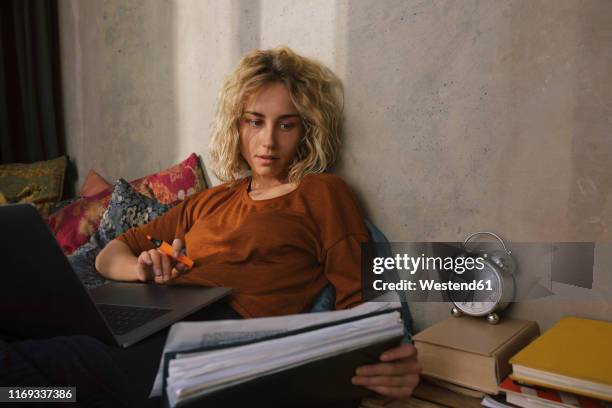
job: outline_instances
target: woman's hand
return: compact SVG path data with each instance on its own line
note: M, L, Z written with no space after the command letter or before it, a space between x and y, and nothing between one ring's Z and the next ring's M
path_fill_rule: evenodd
M359 367L356 371L356 375L352 379L353 384L362 386L385 396L396 398L406 398L410 396L419 382L421 368L417 360L417 350L412 344L404 344L400 346L386 351L380 357L381 363Z
M188 267L180 262L176 262L173 258L162 253L156 249L152 249L147 251L143 251L138 257L136 265L136 274L139 280L143 282L153 281L159 284L166 284L189 271ZM183 250L183 244L182 240L177 238L172 243L173 252L175 257Z

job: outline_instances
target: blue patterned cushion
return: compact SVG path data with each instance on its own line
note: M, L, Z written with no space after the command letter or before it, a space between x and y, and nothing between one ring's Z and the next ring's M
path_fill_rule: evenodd
M151 221L166 212L171 206L159 203L155 200L137 193L130 184L123 179L119 179L115 184L109 205L102 217L99 228L86 244L77 249L73 254L68 257L76 273L87 288L93 288L105 283L105 279L95 269L94 264L96 256L107 244L119 235L131 228L145 224Z

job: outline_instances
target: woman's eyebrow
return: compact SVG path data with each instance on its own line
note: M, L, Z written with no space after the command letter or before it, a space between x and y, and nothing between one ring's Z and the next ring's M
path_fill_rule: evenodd
M284 118L298 117L299 119L300 115L296 113L290 113L288 114L284 114L279 116L278 118L281 118L286 119Z
M299 117L301 116L297 113L286 113L288 114L283 114L278 116L279 119L283 119L291 117ZM259 117L265 118L265 115L261 113L254 111L245 111L245 114L250 114Z

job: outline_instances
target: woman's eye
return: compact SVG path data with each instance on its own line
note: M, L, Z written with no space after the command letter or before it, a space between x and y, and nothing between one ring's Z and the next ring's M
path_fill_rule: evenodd
M263 121L260 119L247 119L247 123L252 127L258 128L262 126Z
M295 127L295 124L293 123L281 123L280 126L281 129L284 130L289 130Z

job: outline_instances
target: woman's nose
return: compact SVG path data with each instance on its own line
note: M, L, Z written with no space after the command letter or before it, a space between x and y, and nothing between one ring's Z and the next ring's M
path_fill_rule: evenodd
M267 148L273 148L276 144L276 139L275 130L273 126L266 126L263 130L261 135L262 139L262 145Z

